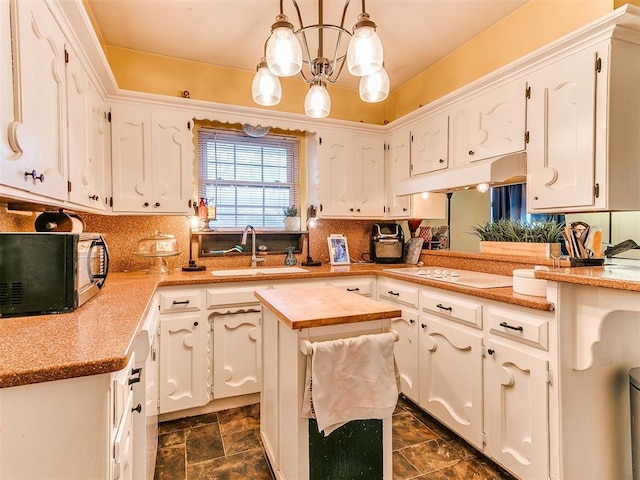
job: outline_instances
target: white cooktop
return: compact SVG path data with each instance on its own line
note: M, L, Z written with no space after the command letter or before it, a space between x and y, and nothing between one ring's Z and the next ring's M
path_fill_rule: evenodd
M416 278L421 278L466 286L476 288L488 288L511 287L513 284L512 276L507 276L471 271L431 266L424 266L420 267L394 268L383 269L383 271L389 272Z

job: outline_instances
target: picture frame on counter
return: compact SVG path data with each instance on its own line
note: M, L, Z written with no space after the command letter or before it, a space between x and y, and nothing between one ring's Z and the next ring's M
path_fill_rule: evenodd
M342 234L332 234L327 238L331 265L343 265L350 264L350 259L347 240Z

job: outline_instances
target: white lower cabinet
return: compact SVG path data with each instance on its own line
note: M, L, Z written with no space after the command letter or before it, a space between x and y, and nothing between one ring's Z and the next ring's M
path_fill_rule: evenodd
M168 289L160 292L160 377L159 391L160 401L159 414L205 405L209 400L207 385L208 375L208 348L209 330L206 318L202 319L201 302L201 291L192 289Z
M140 374L132 370L136 355L132 355L128 366L119 372L73 378L0 389L0 479L50 479L81 480L94 479L123 480L132 478L132 458L133 453L132 432L133 415L138 415L132 411L133 388L141 388L136 381Z
M260 306L256 305L248 308L236 307L224 313L213 313L210 318L213 334L213 398L216 399L261 392L261 323Z
M554 344L553 312L540 311L393 279L378 277L378 299L402 306L402 318L393 320L393 328L401 335L394 351L402 382L402 392L426 411L478 449L521 479L547 479L550 474L549 380L550 347Z
M419 376L419 353L418 320L419 316L418 309L419 293L420 289L417 285L388 278L378 278L378 300L396 305L401 308L402 316L391 320L392 328L400 335L394 346L394 353L401 380L401 392L416 403L420 401Z
M458 325L445 319L438 319L435 315L422 313L420 317L420 349L419 353L420 369L420 406L477 448L482 449L483 434L482 383L482 331Z
M487 339L486 344L486 356L484 363L486 454L521 478L532 479L549 478L549 447L548 392L547 380L548 376L548 361L530 354L502 339Z

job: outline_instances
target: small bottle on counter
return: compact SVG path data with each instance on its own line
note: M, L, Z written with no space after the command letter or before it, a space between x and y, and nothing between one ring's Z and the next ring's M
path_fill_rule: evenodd
M204 197L200 197L198 208L198 216L201 220L206 221L208 213L206 201L205 201Z

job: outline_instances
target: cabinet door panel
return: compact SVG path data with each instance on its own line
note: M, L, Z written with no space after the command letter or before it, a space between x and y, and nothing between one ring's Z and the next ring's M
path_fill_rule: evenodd
M200 406L208 403L209 399L207 390L208 368L207 342L208 334L208 323L200 321L200 314L177 315L171 319L161 318L160 355L160 413L165 413Z
M354 145L354 160L351 180L355 182L353 207L355 216L374 217L382 217L384 213L384 142L381 138L361 137L356 137Z
M485 394L486 416L485 426L487 437L486 453L521 478L548 478L549 459L548 454L548 389L546 380L548 368L547 362L488 338L486 345L488 354L485 360Z
M410 171L410 133L407 129L396 133L389 138L386 153L385 188L387 197L387 218L409 218L411 213L410 195L396 196L396 183L401 180L409 177Z
M530 78L531 96L528 107L528 119L530 142L527 148L527 205L530 210L553 208L561 212L562 207L589 206L594 205L594 148L596 74L595 69L596 52L592 49L587 49L555 63L534 73Z
M151 154L149 146L151 137L149 113L138 108L117 105L112 108L112 181L114 201L113 206L113 211L143 211L152 212L152 192L153 182L151 168Z
M22 152L12 159L3 173L3 183L59 200L67 200L66 88L65 83L65 37L43 1L16 2L11 5L16 18L15 84L20 86L16 101L16 123L15 136L9 137L15 152ZM44 175L44 182L24 175L35 170L37 176Z
M11 45L10 10L10 1L0 2L0 109L0 152L0 159L3 165L2 170L4 174L4 168L6 161L20 151L14 151L9 141L10 129L14 127L15 114L14 109L14 91L15 87L13 69L13 63ZM4 177L0 181L4 181Z
M188 212L187 202L191 197L193 190L193 163L194 155L193 150L192 135L187 126L188 120L174 112L154 111L152 115L152 142L151 147L154 190L152 207L154 213Z
M94 130L92 126L94 121L100 121L93 114L92 110L94 97L90 78L74 52L69 50L69 61L67 65L67 97L68 127L69 179L71 186L69 193L69 200L78 204L90 206L102 206L102 202L91 200L89 196L96 195L95 188L97 181L93 155L92 143Z
M419 350L418 333L418 313L415 311L403 309L401 318L391 319L392 328L398 332L399 338L394 347L394 353L400 375L402 393L417 403L419 402L419 367L418 354Z
M433 415L476 447L482 449L483 418L482 395L482 336L481 332L453 325L445 321L441 321L429 314L423 314L420 318L420 406Z
M411 175L417 175L447 168L448 164L448 140L449 120L447 114L443 114L427 118L422 121L412 129L411 136Z
M351 177L351 170L353 146L353 136L346 134L324 135L318 150L319 174L319 196L321 203L321 216L353 216L353 193L350 185L354 181Z
M215 315L212 320L213 324L213 395L215 399L260 392L261 383L261 349L260 324L261 314L257 313L241 313L226 315Z
M516 80L478 96L470 101L468 112L469 144L468 156L470 161L475 161L524 150L524 143L526 111L525 82Z

